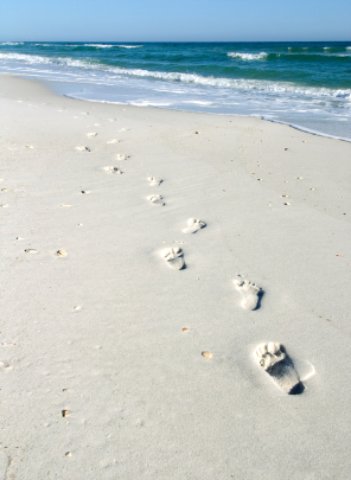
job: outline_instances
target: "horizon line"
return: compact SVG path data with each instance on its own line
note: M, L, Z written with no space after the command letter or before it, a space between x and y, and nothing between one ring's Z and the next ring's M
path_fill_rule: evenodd
M334 42L338 42L342 43L351 42L351 37L350 39L326 40L328 39L312 40L22 40L16 39L18 40L1 39L0 42L18 42L29 43L36 42L41 43L48 42L65 43L63 42L70 43L74 42L83 43L94 43L98 42L103 43L168 43L311 43Z

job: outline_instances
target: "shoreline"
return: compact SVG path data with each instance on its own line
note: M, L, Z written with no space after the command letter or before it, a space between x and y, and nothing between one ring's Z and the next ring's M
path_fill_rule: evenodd
M51 92L59 96L69 98L69 99L89 102L101 104L115 105L139 108L163 109L171 111L177 111L185 113L191 113L203 115L218 116L238 118L256 118L263 121L287 126L305 133L318 136L351 143L351 138L348 138L316 131L307 127L304 127L297 124L286 122L282 120L275 120L266 118L264 114L256 114L248 115L244 114L218 113L213 113L206 111L187 110L175 107L173 108L165 106L147 106L135 105L131 103L114 102L106 100L90 99L81 98L77 96L72 96L67 94L63 94L56 90L52 84L55 83L42 79L34 79L21 75L14 75L2 74L5 76L22 78L42 84L47 86Z
M61 94L52 89L53 92L60 96L62 96L70 99L96 103L116 105L125 106L129 106L137 108L150 108L173 111L177 111L185 113L204 114L204 115L217 116L240 118L255 118L267 122L284 125L308 134L347 142L351 143L351 138L341 137L334 135L312 130L302 126L280 120L274 120L267 118L263 115L228 114L224 113L216 113L186 110L185 109L157 106L146 106L136 105L129 103L116 102L104 100L90 99L86 99L68 95L69 94ZM39 83L47 83L44 81L39 81Z
M0 209L2 226L1 281L0 397L5 414L0 432L0 479L51 480L58 478L168 480L259 479L263 473L272 480L316 478L325 480L350 476L351 373L347 363L351 333L349 317L351 301L347 288L351 265L351 168L351 144L305 133L290 127L251 117L224 116L90 102L57 95L42 82L0 75ZM287 361L282 378L271 378L258 361L265 354L262 343L278 358L277 343L284 345L295 369Z

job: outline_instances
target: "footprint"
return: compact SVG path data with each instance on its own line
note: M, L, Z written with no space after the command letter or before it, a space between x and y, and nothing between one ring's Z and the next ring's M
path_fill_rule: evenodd
M0 371L3 372L7 372L13 369L12 365L9 362L5 361L0 361Z
M33 254L37 254L38 252L38 250L30 248L24 250L25 253L33 255Z
M184 259L184 254L181 248L179 247L173 247L165 250L161 253L161 254L169 266L171 268L175 270L181 270L185 268L186 267Z
M99 134L96 132L89 132L85 135L88 137L95 137Z
M187 227L182 230L183 233L195 233L205 227L206 227L206 223L202 220L195 218L189 218L187 221Z
M106 142L108 144L115 144L119 143L119 140L117 139L112 139Z
M75 150L82 152L84 151L88 152L91 152L91 149L87 146L77 146L76 145Z
M293 363L291 359L288 355L283 345L279 343L270 342L268 343L257 346L255 353L259 364L267 373L275 384L284 392L288 394L298 394L303 392L304 388L296 371Z
M115 174L122 175L124 173L121 169L116 166L107 166L103 167L103 169L106 173L111 174Z
M237 275L233 282L235 287L237 291L241 293L242 297L241 302L241 307L246 310L257 310L260 306L260 301L263 294L263 290L254 283L247 280L243 279L241 275Z
M163 181L163 179L157 177L151 176L150 175L147 179L149 183L150 186L159 186Z
M166 204L162 195L151 195L146 198L148 199L150 203L155 204L153 205L165 206Z
M34 149L34 146L29 144L24 146L26 147L24 148L30 149Z
M131 156L123 153L118 153L116 156L116 160L119 161L124 161L130 158L131 158Z
M68 255L67 251L63 249L60 249L56 251L56 255L59 257L66 257Z

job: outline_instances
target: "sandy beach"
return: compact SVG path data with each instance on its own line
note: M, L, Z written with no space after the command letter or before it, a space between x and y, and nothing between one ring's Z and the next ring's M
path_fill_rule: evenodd
M257 480L261 478L295 480L347 479L351 475L350 442L351 373L348 361L351 334L349 281L351 262L351 143L301 132L297 129L248 117L221 116L80 101L56 95L44 85L20 78L0 76L0 159L1 269L0 388L1 417L0 440L0 480Z

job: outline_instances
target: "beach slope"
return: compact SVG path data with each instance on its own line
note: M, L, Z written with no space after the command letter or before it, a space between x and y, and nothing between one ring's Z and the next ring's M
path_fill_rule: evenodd
M45 87L25 79L0 77L0 168L1 261L0 396L2 414L0 434L0 479L169 480L342 479L350 477L351 372L347 363L351 337L349 280L351 263L351 143L316 136L261 120L83 102L55 95Z

